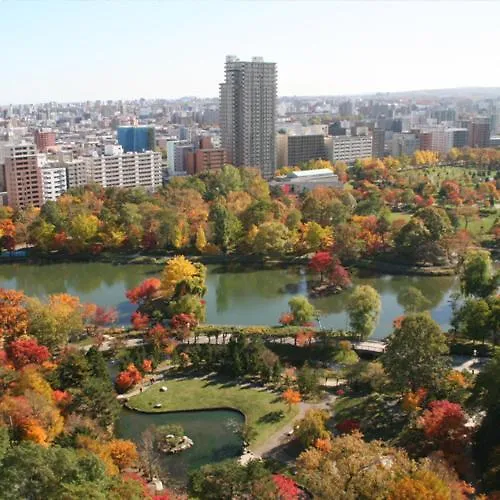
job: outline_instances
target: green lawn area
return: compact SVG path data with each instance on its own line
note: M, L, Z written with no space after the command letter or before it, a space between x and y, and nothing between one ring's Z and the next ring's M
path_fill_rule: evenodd
M388 218L391 223L395 221L395 220L399 220L401 219L405 221L405 222L409 221L412 216L412 214L397 212L391 212L388 214Z
M488 234L492 228L496 220L499 215L498 210L496 214L491 214L486 217L482 217L476 220L471 220L468 225L468 229L473 236L478 236L482 234ZM465 222L463 218L461 218L461 227L465 229Z
M473 177L473 174L477 174L478 170L475 168L470 168L451 166L448 167L444 166L438 166L425 169L425 171L434 183L440 184L445 179L453 180L467 184L467 185L478 181L478 177Z
M237 409L246 415L248 425L255 429L257 435L252 443L253 446L261 444L273 434L291 422L298 412L298 407L293 407L289 412L287 407L281 400L278 394L258 389L242 387L231 381L225 381L219 378L202 379L196 378L181 379L167 378L144 392L129 399L129 406L143 411L154 412L209 409L225 407ZM156 409L152 407L157 403L162 403L162 409ZM160 392L161 386L168 386L168 392ZM276 419L276 415L283 411L283 417Z

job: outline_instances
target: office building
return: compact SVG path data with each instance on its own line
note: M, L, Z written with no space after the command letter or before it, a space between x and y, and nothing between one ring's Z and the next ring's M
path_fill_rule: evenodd
M325 143L327 159L331 162L335 162L340 161L348 163L353 163L358 159L367 158L371 158L372 154L372 149L373 143L372 136L368 135L369 136L333 136L325 138Z
M55 142L56 136L55 132L48 130L36 130L34 134L34 138L36 146L39 152L46 153L50 149L55 147Z
M311 160L322 159L327 159L325 144L325 139L324 135L296 135L278 134L276 139L277 151L277 167L280 168L284 166L298 166Z
M276 116L277 75L275 63L264 62L262 58L255 57L250 61L241 61L234 56L227 56L225 66L225 82L220 85L220 122L223 148L226 152L228 162L239 167L258 167L265 178L271 178L274 174L276 158L275 130Z
M6 146L5 159L5 180L8 197L8 205L15 209L23 209L30 206L39 207L43 204L43 196L42 177L39 164L39 156L34 144L22 142L22 143Z
M174 175L178 172L182 172L184 159L183 155L177 152L177 149L181 148L184 146L188 146L192 148L192 144L186 140L168 140L166 145L167 155L167 170L169 175Z
M112 148L105 149L105 154L100 155L94 154L85 158L89 181L97 183L105 187L143 187L151 191L155 191L158 187L162 185L162 162L161 153L150 151L140 153L136 152L123 153L121 154Z
M463 148L467 146L468 142L468 133L469 135L468 129L464 128L455 128L451 129L453 136L452 142L454 148Z
M65 166L55 162L46 162L41 168L42 182L43 196L44 202L49 200L54 201L67 190L67 171Z
M468 146L475 148L482 148L489 147L490 137L491 134L490 129L490 124L488 119L484 118L482 119L475 119L469 123L468 132L469 132L468 139Z
M118 127L117 134L118 143L123 147L124 152L135 152L154 151L155 147L155 131L153 127L143 126L132 126L128 127Z
M193 152L194 148L193 144L189 143L187 144L180 144L176 145L175 149L174 166L174 171L173 175L183 175L187 174L187 162L186 164L188 154Z
M223 168L225 161L225 152L223 149L207 148L201 148L194 151L189 151L186 153L185 164L186 172L191 175L198 174L205 171L217 171Z
M413 155L416 150L420 149L420 141L418 135L414 133L394 133L392 139L392 156L396 157L401 156L409 156Z

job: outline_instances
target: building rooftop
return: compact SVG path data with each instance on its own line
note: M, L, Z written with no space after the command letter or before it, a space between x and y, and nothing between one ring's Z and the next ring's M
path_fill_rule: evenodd
M333 171L327 168L317 169L301 171L295 171L290 173L287 177L292 178L300 178L305 179L315 177L333 176L334 175Z

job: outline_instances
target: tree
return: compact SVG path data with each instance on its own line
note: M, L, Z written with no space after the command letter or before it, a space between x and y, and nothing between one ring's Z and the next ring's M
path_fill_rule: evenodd
M134 288L127 291L126 294L127 299L133 304L137 304L140 306L149 301L153 299L158 293L160 289L161 285L161 281L156 278L150 278L145 280L138 286Z
M297 438L306 449L311 446L319 439L325 439L330 437L330 433L326 430L326 423L329 418L327 411L316 409L309 409L302 420L297 425L294 433Z
M368 285L362 285L355 288L348 300L347 307L347 311L349 316L350 326L362 339L368 338L375 328L379 317L381 306L380 296L374 288Z
M196 233L196 239L195 246L197 250L201 253L205 248L207 244L207 240L206 237L205 232L202 226L199 226Z
M28 329L28 315L24 305L26 298L22 292L0 288L0 336L7 340L26 334Z
M213 242L221 248L225 252L232 251L242 233L242 226L238 217L229 211L226 206L219 202L215 202L210 209L209 219L213 225Z
M490 307L488 300L481 299L467 298L460 308L454 311L452 320L452 324L458 332L475 341L480 339L484 344L485 339L495 334L494 312Z
M115 381L115 385L118 392L123 393L138 383L142 380L142 376L138 370L133 363L132 363L127 366L126 370L123 371L118 374Z
M446 338L437 324L428 313L410 314L402 319L400 326L396 328L389 338L385 352L381 358L384 368L396 389L402 392L409 390L414 392L421 387L432 389L437 387L447 369L447 364L443 356L448 350L446 343Z
M138 447L140 462L146 476L149 480L153 480L159 471L159 451L156 445L156 430L155 426L149 426L141 435L141 440Z
M0 489L5 500L16 500L20 498L43 498L47 499L64 498L89 498L100 500L107 498L113 484L111 479L107 476L102 462L94 454L81 450L76 450L69 448L61 448L56 446L48 448L31 443L25 442L9 449L0 468Z
M83 250L97 235L99 227L99 219L94 215L79 214L71 219L71 221L69 233L72 237L77 250Z
M430 232L421 219L412 217L412 219L401 228L394 238L395 248L398 253L414 261L421 259L421 249L427 242L431 240L431 236Z
M464 295L472 295L478 297L486 297L496 289L498 277L494 277L491 259L489 252L480 250L471 250L466 254L460 274L461 290Z
M449 234L452 230L451 222L447 214L443 209L435 207L428 207L420 209L415 216L422 220L429 233L432 240L437 241L441 240L445 235Z
M138 459L138 453L135 445L132 441L119 439L112 439L107 445L108 451L113 461L120 471L121 471L134 465Z
M293 316L292 324L297 325L304 325L311 322L316 316L317 312L313 305L309 302L307 298L303 296L295 296L290 299L288 303L290 308L290 312Z
M50 353L47 347L39 345L36 339L25 337L21 337L9 343L6 347L6 351L10 361L13 363L14 367L18 370L29 364L41 364L49 359Z
M83 416L91 418L104 428L113 425L120 412L120 406L117 400L110 381L106 379L99 379L95 377L91 377L83 381L81 387L71 389L72 401L69 407L69 411L77 413Z
M190 261L183 256L176 256L168 261L162 273L161 282L161 294L167 299L172 297L176 291L177 286L179 283L188 281L199 274L199 269Z
M291 409L292 405L295 405L301 402L301 397L300 392L294 390L290 388L289 388L283 392L282 397L284 401L288 406L289 412Z
M311 258L309 262L309 266L312 271L320 274L320 280L322 281L325 274L333 267L334 261L333 257L331 253L326 251L319 251L314 254Z
M404 477L395 482L390 491L389 500L405 500L431 498L435 500L446 500L452 498L450 488L447 484L431 471L418 471L411 476Z
M281 255L287 253L290 248L290 231L282 222L273 221L271 222L265 222L260 226L253 242L253 250L257 253L265 255Z
M410 286L402 290L398 295L398 302L403 306L405 313L411 313L422 312L429 309L431 303L424 295L419 289Z
M138 311L136 311L132 314L131 318L131 322L134 329L138 331L145 330L147 329L150 323L150 319L148 315L147 314L143 314Z
M420 422L425 436L434 447L442 451L448 456L451 454L456 455L462 453L469 441L470 433L466 427L467 419L460 404L450 402L445 400L431 402L420 418Z
M278 498L280 500L298 500L301 492L294 480L281 474L274 474L272 479L274 483L277 488Z

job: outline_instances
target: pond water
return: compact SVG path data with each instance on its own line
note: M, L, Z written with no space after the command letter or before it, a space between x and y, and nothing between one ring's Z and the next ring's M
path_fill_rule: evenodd
M133 440L136 444L140 444L142 433L151 425L177 424L182 426L186 435L193 440L194 444L191 448L174 455L162 455L161 464L173 480L181 483L185 482L190 470L197 469L204 465L240 456L242 451L242 441L238 431L244 423L244 418L240 413L232 410L209 410L203 411L145 414L126 409L123 409L117 424L117 433L119 437Z
M94 302L100 305L116 307L119 313L119 324L127 325L134 308L125 298L126 290L135 286L148 277L159 275L161 268L157 266L137 265L116 265L105 263L69 263L41 265L14 264L0 265L0 287L23 290L27 295L43 297L49 294L65 292L79 296L83 302ZM232 324L247 325L251 324L272 325L277 324L280 314L288 309L287 301L294 295L307 293L308 276L304 269L296 268L240 271L222 266L208 266L207 281L207 322L215 324ZM386 275L363 272L357 272L353 279L353 284L370 284L380 293L382 302L382 309L379 323L372 338L383 338L391 332L393 319L404 312L397 296L409 286L417 287L431 303L431 315L445 329L449 328L451 314L450 295L458 289L458 280L454 277L441 277ZM321 313L320 319L322 327L347 328L346 302L350 292L346 291L337 295L312 300Z

